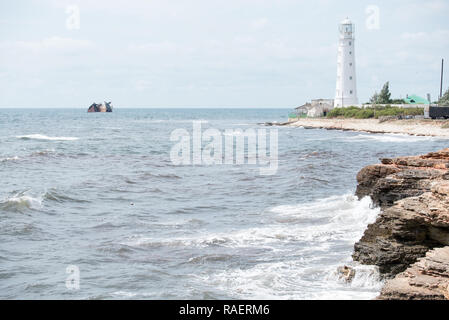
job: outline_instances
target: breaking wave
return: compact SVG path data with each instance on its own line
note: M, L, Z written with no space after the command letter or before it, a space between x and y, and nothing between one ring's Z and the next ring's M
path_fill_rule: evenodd
M52 137L40 134L32 134L30 135L25 135L17 136L17 138L25 140L37 140L56 141L74 141L80 139L76 137Z
M4 162L15 161L19 160L19 157L17 156L12 157L0 158L0 163Z
M42 206L42 197L35 197L21 193L19 193L7 198L0 202L0 209L5 211L14 212L22 212L28 209L40 209Z
M347 140L358 141L376 141L390 143L405 143L403 142L413 143L423 141L431 141L439 139L444 139L444 137L419 136L403 134L358 134L358 135L344 138Z
M372 203L368 197L358 200L354 195L346 195L342 196L335 196L309 203L298 205L285 205L272 208L267 214L271 216L272 224L228 232L210 234L197 237L158 239L142 236L133 236L123 243L130 246L145 247L176 246L199 247L215 246L238 247L268 245L274 245L291 241L325 243L332 240L344 240L351 244L360 238L367 225L375 221L380 209L371 207Z
M341 298L368 299L376 297L381 287L378 272L374 266L354 266L356 275L351 283L345 283L339 279L336 271L339 266L346 264L354 264L351 260L353 245L362 235L367 225L374 222L380 210L372 207L372 202L368 197L360 200L350 194L341 196L335 196L308 203L277 206L266 211L263 218L267 220L262 226L227 232L181 238L159 239L148 237L136 236L123 243L127 246L150 250L162 247L169 250L192 250L197 253L201 247L201 255L195 255L189 259L187 263L220 263L239 259L240 255L254 254L254 262L245 267L227 267L221 271L202 276L196 276L199 287L211 285L227 296L250 299L311 299L324 298L337 299Z

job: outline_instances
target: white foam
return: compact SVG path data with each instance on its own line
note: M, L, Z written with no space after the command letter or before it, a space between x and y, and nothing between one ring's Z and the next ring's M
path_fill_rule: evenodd
M358 135L344 138L346 140L359 141L363 141L370 140L368 141L390 142L402 142L400 143L406 142L413 143L411 142L430 141L440 139L444 139L444 137L440 137L422 136L416 136L404 134L358 134Z
M281 205L268 210L263 214L264 221L260 226L239 230L195 236L188 238L155 239L150 237L137 236L124 243L129 246L150 247L162 246L212 248L219 246L234 250L238 254L244 249L252 248L265 251L258 261L243 268L231 268L205 275L191 275L202 287L210 286L223 292L226 296L249 299L370 299L375 297L380 289L377 271L370 267L363 266L357 267L355 278L351 284L343 283L336 275L336 271L339 266L350 263L354 243L361 237L368 223L374 222L380 210L371 208L371 199L365 198L359 201L352 195L347 194L296 205Z
M381 209L377 208L372 208L372 203L370 198L366 197L360 200L351 194L347 194L342 196L334 196L309 203L294 205L285 205L272 208L270 211L276 214L277 221L288 224L298 224L306 222L312 223L311 229L326 231L334 231L340 234L344 232L344 237L351 241L356 241L361 235L368 224L374 222Z
M17 156L12 157L0 158L0 162L15 161L19 160L19 157Z
M272 208L269 212L277 223L262 227L244 230L228 234L225 239L233 241L224 242L225 245L240 245L260 248L266 247L283 251L273 256L283 256L280 261L258 263L250 268L242 269L228 269L202 278L198 276L198 280L219 289L229 296L245 299L371 299L378 295L381 285L377 269L371 266L355 266L356 275L351 283L345 283L338 277L336 271L339 266L350 263L354 242L360 238L368 223L373 223L380 210L371 208L371 199L365 198L359 201L353 195L342 195L297 205L285 205Z
M113 292L112 295L122 297L128 298L132 298L136 296L138 294L136 293L125 291L115 291L117 292Z
M383 284L379 277L378 270L373 266L355 266L355 275L352 282L347 283L339 277L336 271L338 267L337 263L331 267L309 266L302 261L293 261L266 263L261 263L251 268L227 270L210 275L197 275L196 279L229 295L241 299L269 299L273 300L280 299L320 299L324 300L347 299L372 299L376 297L381 289Z
M10 197L0 202L0 208L6 211L21 211L25 209L40 209L42 206L42 197L34 197L27 195L19 194Z
M380 210L371 208L371 201L368 196L359 201L356 196L349 195L335 196L309 203L297 205L285 205L272 208L268 211L273 214L272 219L275 223L267 225L228 232L216 233L193 237L159 239L143 236L134 236L122 244L130 246L144 247L167 246L187 246L204 247L212 245L219 245L234 248L241 247L267 245L277 245L285 242L300 241L304 242L309 241L325 242L329 240L340 240L355 241L359 239L368 223L373 223ZM305 221L310 223L304 225Z
M346 282L340 275L337 271L337 268L332 268L328 270L328 275L326 279L336 283L338 282L346 286L354 289L358 289L371 288L380 291L382 287L383 283L381 280L379 271L377 266L369 265L361 265L355 262L351 262L346 264L352 267L355 272L354 278L350 282Z
M74 141L80 139L76 137L62 137L64 136L58 137L52 137L40 134L32 134L30 135L26 135L16 136L16 138L28 140L39 140L58 141Z

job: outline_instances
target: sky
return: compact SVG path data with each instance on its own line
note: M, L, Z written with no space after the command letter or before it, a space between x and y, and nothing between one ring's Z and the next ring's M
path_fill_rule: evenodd
M408 94L417 94L425 97L428 92L435 101L439 93L441 60L445 57L446 71L449 67L449 0L332 1L328 0L303 1L299 0L157 0L18 0L0 2L0 107L88 107L92 102L111 101L116 107L295 107L315 98L333 98L335 93L338 29L339 22L348 16L355 24L355 49L358 97L360 103L366 102L388 80L393 98L403 98ZM449 85L449 73L445 72L444 91Z

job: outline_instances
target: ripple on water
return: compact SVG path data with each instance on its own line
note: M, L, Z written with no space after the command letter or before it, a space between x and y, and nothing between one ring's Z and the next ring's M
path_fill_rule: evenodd
M53 188L44 193L44 198L45 200L54 201L60 203L70 202L77 203L88 203L89 201L84 199L80 199L73 197L74 192L71 192L69 197L69 192L60 190Z

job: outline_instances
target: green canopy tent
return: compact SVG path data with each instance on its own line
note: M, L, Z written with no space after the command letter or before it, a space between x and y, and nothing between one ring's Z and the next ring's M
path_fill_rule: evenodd
M415 95L409 95L411 96L406 96L408 97L404 99L407 104L430 104L430 102L426 99L422 97Z

